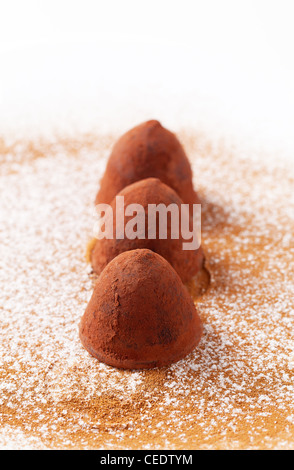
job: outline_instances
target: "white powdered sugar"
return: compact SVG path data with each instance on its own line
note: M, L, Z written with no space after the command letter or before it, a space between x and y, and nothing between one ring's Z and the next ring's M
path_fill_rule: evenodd
M169 448L294 448L294 285L293 281L294 245L294 173L290 162L251 150L217 140L211 142L206 136L182 133L180 137L192 162L195 184L203 204L202 242L211 276L211 287L195 302L204 324L204 335L197 349L185 359L167 368L150 371L121 371L100 363L86 352L79 341L78 325L93 289L95 280L85 258L86 245L92 237L94 200L113 139L103 136L81 136L75 140L57 138L53 141L28 142L0 146L0 252L1 366L0 397L1 417L0 448Z

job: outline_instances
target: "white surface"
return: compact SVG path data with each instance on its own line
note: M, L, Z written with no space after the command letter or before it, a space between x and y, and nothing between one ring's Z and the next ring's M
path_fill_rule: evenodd
M294 151L293 131L294 127L294 55L293 0L207 0L181 1L151 0L147 3L130 0L118 1L65 0L39 1L1 1L0 22L0 123L2 132L28 130L69 129L90 130L94 127L104 130L123 130L145 119L157 118L167 126L176 129L185 126L244 138L270 148L282 148L285 153Z

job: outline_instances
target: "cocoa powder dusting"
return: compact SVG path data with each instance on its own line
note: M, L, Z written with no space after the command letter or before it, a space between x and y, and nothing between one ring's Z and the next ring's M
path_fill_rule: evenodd
M1 200L0 247L1 367L0 372L1 448L26 449L92 448L103 449L195 449L294 448L294 354L293 263L294 259L293 168L281 155L262 154L241 144L211 139L204 135L184 132L179 136L192 163L197 191L202 202L203 223L202 240L211 281L209 289L195 302L204 326L204 333L199 345L188 357L167 368L141 371L121 371L100 363L83 349L78 337L78 324L92 293L94 276L85 260L85 248L92 235L93 219L93 200L114 138L110 136L82 135L74 139L58 138L13 142L0 140L0 186Z

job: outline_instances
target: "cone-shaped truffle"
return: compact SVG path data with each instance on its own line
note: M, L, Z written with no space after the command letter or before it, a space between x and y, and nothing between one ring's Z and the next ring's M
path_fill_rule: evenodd
M200 340L202 332L202 325L194 304L186 288L182 283L178 275L166 260L157 254L147 249L140 249L122 253L109 263L99 277L92 296L80 323L80 338L87 351L101 361L118 368L137 369L158 367L168 365L181 359L193 350Z
M96 197L96 204L101 203L111 203L116 194L126 186L139 180L151 177L157 177L176 191L183 201L188 204L199 203L197 195L193 188L191 167L188 159L182 146L175 135L166 129L156 120L151 120L135 127L124 134L116 143L109 158L107 166L103 177L101 183L100 189Z
M141 234L137 226L137 238L131 239L127 238L126 233L122 239L116 238L117 232L117 221L116 216L119 211L116 197L111 204L112 211L108 212L107 217L113 228L113 238L109 239L105 238L97 240L90 255L92 265L95 272L99 274L110 261L122 252L139 248L147 248L163 256L173 267L179 275L183 282L188 282L201 270L204 265L204 257L201 245L198 249L183 249L183 245L188 241L182 237L181 222L184 217L181 212L183 202L176 192L158 179L154 178L149 178L137 182L124 188L117 196L124 196L124 206L125 208L131 204L139 204L144 208L143 219L144 234ZM160 238L159 227L159 218L155 219L156 235L155 239L149 238L149 231L151 224L149 218L150 204L157 205L161 204L168 208L173 203L174 207L180 218L172 218L169 213L165 218L167 230L165 239ZM126 228L128 223L134 216L124 216L124 227ZM190 232L193 228L193 218L188 216ZM179 230L177 235L174 229Z

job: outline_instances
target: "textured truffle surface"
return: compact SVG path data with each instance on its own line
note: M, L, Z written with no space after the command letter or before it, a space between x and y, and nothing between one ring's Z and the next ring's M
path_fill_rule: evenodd
M111 154L103 177L101 183L100 189L96 197L96 204L101 203L111 203L115 195L126 186L139 180L151 177L157 177L176 191L184 202L189 204L200 203L197 195L193 188L191 167L189 161L181 144L177 138L173 133L166 129L157 120L150 120L133 128L120 137L114 146Z
M105 238L97 240L90 256L92 265L95 272L99 274L110 261L122 252L139 248L147 248L163 256L173 267L179 275L183 282L187 282L201 270L204 264L204 257L201 245L198 249L188 250L183 250L183 244L188 240L184 240L181 234L181 224L182 220L181 211L181 206L183 202L176 192L158 179L154 178L148 178L128 186L121 191L118 195L124 197L124 203L125 207L131 204L140 204L144 209L143 219L144 231L142 234L137 226L137 238L130 239L125 236L123 239L116 238L117 227L116 218L116 213L118 212L116 198L112 201L111 206L112 210L107 214L107 218L110 218L113 226L113 239ZM179 218L176 227L178 227L179 234L179 238L173 238L174 230L172 226L170 213L166 218L167 222L167 238L163 239L159 237L159 222L158 217L156 223L156 239L148 238L148 220L148 212L149 204L164 204L166 208L172 204L176 204L178 208ZM125 227L134 216L125 216ZM190 215L189 222L189 227L191 231L193 227L192 217ZM143 235L144 239L139 237Z
M176 272L165 259L149 250L145 249L140 249L122 253L109 263L99 277L92 296L80 323L80 338L85 348L94 356L107 364L120 368L139 369L163 366L177 361L184 357L194 349L200 340L202 329L201 321L191 298Z

